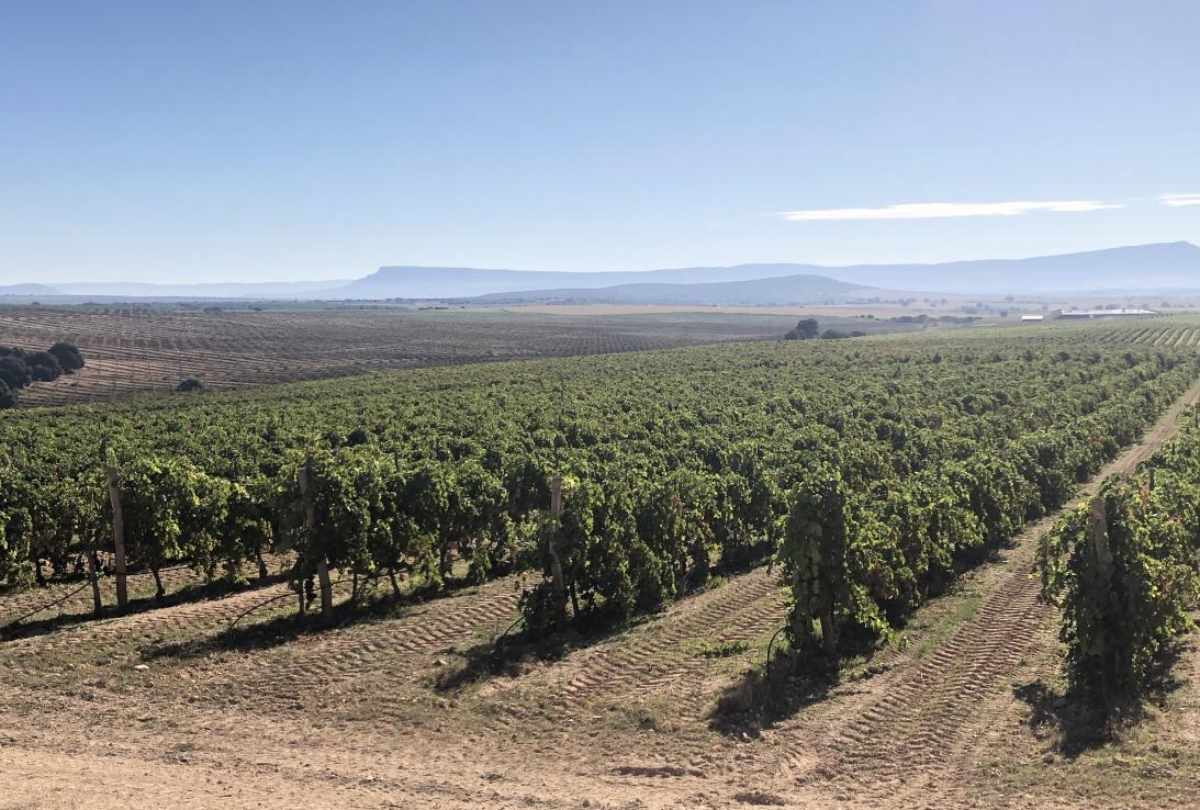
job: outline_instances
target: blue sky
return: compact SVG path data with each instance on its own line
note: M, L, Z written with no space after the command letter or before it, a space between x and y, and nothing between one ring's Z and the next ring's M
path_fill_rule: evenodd
M1034 255L1153 241L1200 240L1200 205L1165 204L1163 195L1200 195L1200 4L1193 2L633 2L387 2L0 2L0 282L91 280L203 281L344 278L364 275L382 264L429 264L576 270L627 269L766 261L853 263Z

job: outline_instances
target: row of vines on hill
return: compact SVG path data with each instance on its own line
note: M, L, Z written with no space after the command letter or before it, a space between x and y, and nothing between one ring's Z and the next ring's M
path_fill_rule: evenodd
M331 569L364 580L396 582L401 572L448 586L456 569L475 582L518 568L540 570L544 577L522 600L529 631L543 634L567 622L616 622L660 607L722 570L745 568L780 555L796 598L791 625L796 645L824 643L831 651L847 630L878 634L952 579L958 568L1066 498L1077 484L1128 442L1200 373L1195 354L1147 347L1091 344L1086 329L1029 336L724 346L619 356L481 366L287 386L248 394L38 411L0 416L0 443L10 449L0 464L0 578L10 583L67 573L81 557L111 555L113 503L120 503L128 564L152 571L183 562L214 576L230 576L269 552L291 554L293 584L302 596Z
M1150 371L1138 393L1101 401L1060 399L1073 412L1059 423L996 436L976 435L970 453L944 456L938 462L891 481L887 477L848 479L845 470L830 466L812 469L792 487L786 534L781 554L794 597L789 637L796 646L811 647L819 640L831 655L844 628L880 635L954 577L959 567L1013 537L1027 523L1063 505L1079 484L1092 476L1123 447L1131 443L1187 387L1189 376Z
M1190 613L1200 596L1200 420L1200 410L1192 415L1192 424L1129 477L1115 477L1106 481L1098 498L1070 512L1042 542L1039 555L1045 597L1063 606L1061 637L1067 647L1067 672L1071 686L1110 714L1138 697L1154 678L1173 639L1192 628Z

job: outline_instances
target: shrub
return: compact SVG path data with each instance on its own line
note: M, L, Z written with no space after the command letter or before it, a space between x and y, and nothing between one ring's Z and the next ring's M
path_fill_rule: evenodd
M819 333L819 325L816 319L809 318L800 320L794 328L784 335L786 340L804 340L813 339L817 337Z
M32 372L23 357L16 354L0 357L0 378L10 389L18 390L27 386L32 382Z
M56 356L49 352L39 352L26 356L26 362L30 369L31 376L34 381L53 381L62 376L64 370Z
M75 345L65 342L58 342L49 348L49 353L56 358L63 372L69 374L84 367L85 362L81 352Z

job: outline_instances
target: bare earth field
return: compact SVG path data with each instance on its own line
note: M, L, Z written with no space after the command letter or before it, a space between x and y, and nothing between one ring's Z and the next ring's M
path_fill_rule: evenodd
M171 392L182 379L196 376L209 388L225 389L363 373L371 371L530 358L601 354L740 340L778 339L798 320L788 313L734 312L656 312L610 313L601 308L565 314L495 310L420 310L383 307L320 306L293 310L240 308L217 312L185 310L163 304L150 306L0 307L0 344L42 350L58 340L72 341L85 353L87 368L52 383L36 383L21 394L24 406L53 405L123 397L135 392ZM876 331L899 331L915 327L832 320L822 325Z
M512 622L520 582L511 577L437 599L394 605L325 631L302 630L286 618L294 606L280 583L220 595L197 587L188 571L174 572L167 605L100 621L77 621L71 600L26 620L27 631L0 643L0 808L214 807L663 808L772 806L869 808L1130 808L1195 807L1200 791L1200 652L1195 643L1181 650L1174 677L1142 722L1118 743L1100 745L1077 726L1062 692L1054 610L1040 603L1032 555L1047 518L922 611L891 646L846 666L835 684L818 689L790 683L791 702L770 715L750 712L768 685L751 672L787 611L784 592L765 568L730 579L629 630L565 650L558 658L516 660L499 673L478 665L481 651ZM1200 399L1199 385L1099 477L1130 469L1172 435L1184 404ZM0 625L31 610L29 593L0 597Z

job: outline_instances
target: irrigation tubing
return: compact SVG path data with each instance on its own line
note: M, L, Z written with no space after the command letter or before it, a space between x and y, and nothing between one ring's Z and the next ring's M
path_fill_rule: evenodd
M44 611L60 605L85 589L91 587L91 582L87 581L64 596L49 603L26 613L0 628L0 635L6 634L12 629L26 619Z
M504 631L493 640L493 646L498 649L509 634L518 624L522 624L525 620L525 616L520 616Z
M776 642L780 634L787 630L787 624L777 630L772 636L768 646L765 664L766 676L769 682L772 677L773 671L771 665L773 657L773 653Z

